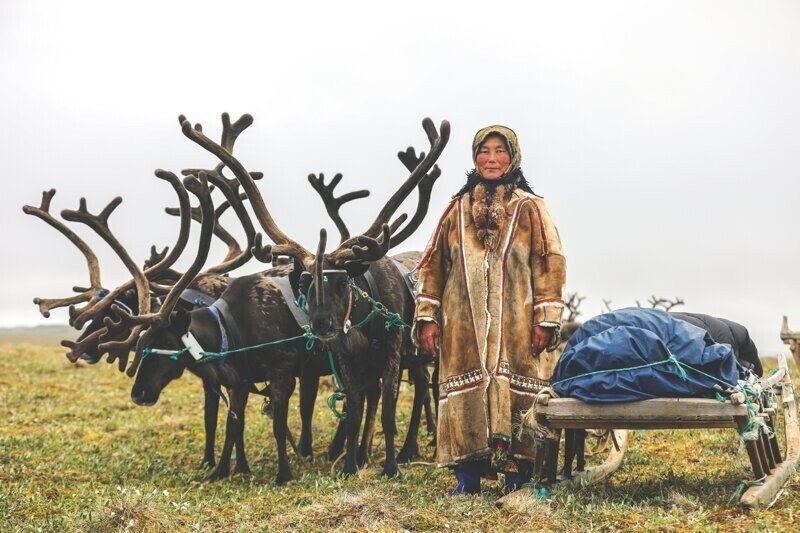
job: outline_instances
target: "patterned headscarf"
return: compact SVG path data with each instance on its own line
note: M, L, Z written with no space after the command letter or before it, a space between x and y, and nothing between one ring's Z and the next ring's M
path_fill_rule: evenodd
M488 136L493 134L498 135L504 139L508 149L511 158L509 167L504 174L510 175L516 170L520 168L521 162L521 152L516 133L510 128L500 125L491 125L480 130L476 133L472 143L473 161L477 170L477 157L479 149Z

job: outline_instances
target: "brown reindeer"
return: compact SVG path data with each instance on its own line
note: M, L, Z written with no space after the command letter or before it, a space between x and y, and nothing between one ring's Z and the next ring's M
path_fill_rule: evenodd
M402 276L393 263L385 256L391 245L390 219L401 203L417 186L434 164L449 138L449 124L444 121L439 134L430 119L422 122L431 144L431 151L420 162L405 182L385 205L370 228L362 234L346 240L330 254L325 254L326 234L322 229L316 255L310 252L283 232L275 223L249 173L238 160L204 135L199 125L193 127L188 120L182 120L183 134L218 157L235 175L246 192L263 231L275 244L271 249L272 254L291 256L310 278L304 286L315 288L306 294L312 329L316 336L336 353L336 363L340 368L348 407L347 424L347 451L344 468L345 475L357 471L356 443L362 415L361 407L365 393L380 381L383 401L382 420L386 444L386 458L383 475L394 476L398 472L394 450L394 407L402 351L412 350L408 335L397 329L387 330L382 324L366 323L364 329L350 328L349 324L364 320L375 309L367 298L356 299L356 295L370 295L368 282L359 277L369 270L379 290L383 309L409 319L413 303L406 290Z
M279 464L276 482L281 483L291 479L285 452L286 417L288 398L294 387L294 377L300 372L311 370L317 374L323 373L312 362L325 360L311 357L295 344L286 345L245 352L241 357L231 358L222 365L195 364L183 354L174 360L154 359L150 358L143 363L132 392L133 401L145 404L155 401L160 390L184 368L193 367L193 371L210 380L215 380L229 389L233 416L229 416L225 447L212 479L226 476L231 451L234 444L242 450L243 407L251 389L239 386L243 379L263 381L269 379L274 412L273 429L278 445ZM295 323L281 322L274 312L276 306L287 306L280 291L275 287L270 275L260 274L234 280L221 298L230 310L230 322L235 323L241 332L244 346L257 344L265 339L286 338L286 333L301 334ZM174 333L182 329L180 325L192 332L203 347L219 345L220 340L218 331L231 328L226 317L223 329L215 330L206 310L195 310L188 320L177 316L172 325L153 338L160 347L180 349L179 336ZM248 467L243 453L237 453L237 471L246 471ZM430 187L420 190L421 205L426 209L430 194ZM329 212L335 211L337 221L339 204L334 206L332 195L326 202ZM312 185L316 184L315 188L325 188L323 180L311 176ZM307 441L310 452L310 441L301 437L301 450ZM269 316L277 320L263 321L261 316ZM348 196L352 199L366 194L356 193ZM346 239L344 225L337 223ZM432 183L436 176L429 176L427 183ZM298 353L306 357L293 357L293 351ZM304 365L297 364L304 359L310 359ZM419 216L419 209L415 219L421 220L424 215ZM168 366L173 366L171 371L163 371ZM354 405L350 401L348 405L352 411ZM335 178L330 189L339 181ZM221 150L231 158L229 151ZM227 160L222 161L230 167Z

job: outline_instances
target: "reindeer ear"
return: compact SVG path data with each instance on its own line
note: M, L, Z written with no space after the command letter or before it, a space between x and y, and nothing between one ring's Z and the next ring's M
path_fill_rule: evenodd
M177 306L170 314L170 329L174 334L182 335L189 331L189 327L191 322L191 317L190 312L179 306Z
M297 296L300 294L301 288L301 277L304 272L304 267L302 263L294 258L293 269L288 276L293 293Z
M370 266L370 263L359 261L349 261L345 263L344 267L347 272L349 277L353 278L364 275Z

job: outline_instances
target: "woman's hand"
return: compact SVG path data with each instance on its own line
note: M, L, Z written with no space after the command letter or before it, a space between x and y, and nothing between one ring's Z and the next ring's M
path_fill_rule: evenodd
M435 357L438 353L440 345L440 330L437 323L430 321L425 321L420 324L419 329L419 338L420 344L424 352L431 356Z
M534 356L538 356L552 341L553 329L538 325L535 325L533 329L531 345L531 349Z

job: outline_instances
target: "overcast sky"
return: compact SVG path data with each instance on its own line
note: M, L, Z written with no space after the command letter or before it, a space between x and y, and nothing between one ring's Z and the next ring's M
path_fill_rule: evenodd
M601 312L605 298L617 309L656 296L685 299L684 309L726 317L748 325L763 355L787 351L778 338L782 314L800 329L799 245L800 208L800 3L795 1L465 2L282 2L266 8L267 2L116 2L1 0L0 5L0 166L6 207L0 211L2 261L0 326L43 323L31 298L65 296L88 280L83 256L52 228L20 211L23 204L39 205L41 190L57 188L52 211L76 207L82 195L96 212L117 194L125 199L111 218L111 227L140 263L152 244L172 245L178 223L162 209L176 203L170 186L153 177L153 170L214 165L214 158L182 136L176 117L183 113L217 139L220 112L251 113L256 122L237 142L237 155L251 169L266 172L260 188L280 227L311 249L321 226L333 227L305 178L309 172L344 173L341 190L370 189L373 196L342 209L352 231L363 230L406 174L394 154L409 145L425 150L427 141L419 122L424 116L452 122L452 138L439 163L443 173L435 188L429 218L402 249L422 249L446 200L460 187L470 163L470 141L476 129L495 122L510 126L519 133L525 172L537 193L543 195L561 233L568 259L568 291L585 295L584 318ZM100 255L104 285L113 286L128 277L118 259L83 226L77 228ZM66 322L66 310L58 310L48 322ZM260 268L255 262L240 270L243 274Z

